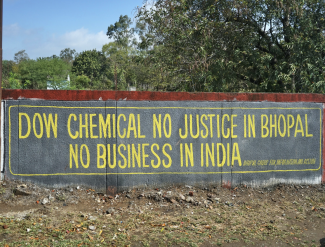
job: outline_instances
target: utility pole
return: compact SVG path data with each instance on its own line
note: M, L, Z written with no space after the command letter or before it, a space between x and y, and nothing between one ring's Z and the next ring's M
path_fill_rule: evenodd
M2 46L3 28L3 0L0 0L0 126L2 121L1 117L2 109L2 52ZM2 152L1 147L2 140L3 136L2 137L1 127L0 130L0 163L3 157L1 157ZM0 181L2 178L2 173L0 176ZM2 172L1 170L0 173Z
M2 99L2 59L3 51L2 47L3 31L3 0L0 0L0 103ZM1 106L0 108L0 119L1 117ZM2 136L0 132L0 134L0 142Z
M3 51L2 47L3 27L3 0L0 0L0 103L2 99L2 57ZM1 117L1 106L0 108L0 119ZM2 137L0 132L0 142Z

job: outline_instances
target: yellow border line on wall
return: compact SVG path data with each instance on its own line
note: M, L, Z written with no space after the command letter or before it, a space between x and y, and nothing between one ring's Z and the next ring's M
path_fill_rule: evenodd
M9 120L9 170L12 175L17 176L56 176L79 175L149 175L172 174L180 175L183 174L227 174L232 173L236 174L257 173L280 172L287 172L310 171L316 171L320 170L322 162L322 152L321 154L322 146L322 108L297 107L293 107L289 108L281 107L257 108L255 107L251 108L245 107L202 107L77 107L55 106L42 106L20 105L13 105L9 106L9 110L8 114ZM251 110L267 110L271 109L286 110L319 110L320 112L320 166L316 169L287 170L274 170L252 171L236 171L214 172L147 172L149 173L141 172L125 173L121 172L111 173L64 173L42 174L16 174L12 172L11 167L11 108L14 107L39 108L79 109L135 109L139 110L144 109L193 109L219 110L221 109L230 110L236 109Z

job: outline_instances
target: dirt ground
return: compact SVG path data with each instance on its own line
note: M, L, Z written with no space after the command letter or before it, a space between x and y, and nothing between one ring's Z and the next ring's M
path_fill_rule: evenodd
M206 187L194 187L185 185L161 188L137 188L119 193L114 197L99 193L89 188L81 187L69 187L61 189L52 189L18 181L3 181L0 185L0 246L184 246L325 246L325 185L279 185L267 188L249 188L243 185L235 188L225 188L219 185L210 185Z

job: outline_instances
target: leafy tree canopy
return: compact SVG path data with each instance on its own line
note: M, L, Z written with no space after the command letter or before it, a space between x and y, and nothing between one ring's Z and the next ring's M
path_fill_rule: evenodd
M72 64L73 61L78 54L75 49L66 48L62 50L61 50L60 54L60 58L66 62L70 64Z
M135 30L131 27L132 23L131 19L126 15L121 15L118 22L117 22L113 25L108 26L107 32L106 35L107 35L109 39L114 39L115 42L119 45L125 48L127 48L132 45L136 43L136 39L134 38L134 34Z
M72 68L72 72L77 76L86 76L90 80L89 84L87 88L94 88L95 85L97 89L101 89L109 87L107 79L107 71L109 67L108 61L102 52L95 50L85 51L80 53L78 57L74 60ZM100 86L99 84L105 84Z
M29 58L28 54L24 51L26 50L22 50L18 51L18 52L14 54L14 61L18 64L23 61L28 60Z
M324 26L325 2L314 0L263 0L259 1L251 0L158 0L152 8L139 8L138 16L148 27L149 32L141 37L145 46L156 44L162 47L161 52L154 55L182 82L179 86L180 90L197 91L261 91L284 92L325 92L325 74L324 61L325 51Z
M19 65L19 73L21 81L23 88L38 89L46 89L49 82L52 88L59 90L62 84L66 80L70 70L69 66L62 60L58 58L54 58L48 57L50 58L39 58L36 60L28 60L22 61Z

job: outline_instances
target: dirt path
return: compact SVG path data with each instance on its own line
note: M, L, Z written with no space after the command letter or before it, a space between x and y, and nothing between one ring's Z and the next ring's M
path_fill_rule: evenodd
M28 244L32 246L325 246L325 186L320 185L314 186L280 185L271 188L255 189L242 186L230 189L222 187L218 185L205 187L182 186L163 188L135 188L131 190L122 192L113 198L87 188L74 187L61 189L48 189L32 184L23 184L17 181L5 181L0 187L0 246L16 246Z

